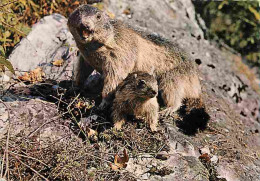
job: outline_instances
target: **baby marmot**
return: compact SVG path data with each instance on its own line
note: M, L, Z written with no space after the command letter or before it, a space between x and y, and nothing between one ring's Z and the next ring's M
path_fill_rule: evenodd
M156 97L158 93L158 87L157 80L151 75L145 72L138 71L140 72L135 72L128 75L126 79L121 83L119 85L116 90L115 94L115 98L113 102L112 113L112 118L114 122L114 127L118 130L120 129L127 119L127 115L132 115L138 119L143 119L150 127L151 131L157 131L158 116L159 106Z

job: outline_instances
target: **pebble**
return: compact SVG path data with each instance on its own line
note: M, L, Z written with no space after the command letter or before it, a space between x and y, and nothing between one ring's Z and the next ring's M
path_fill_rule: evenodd
M156 155L157 160L158 159L163 160L167 160L169 158L169 154L165 151L163 151L159 153Z

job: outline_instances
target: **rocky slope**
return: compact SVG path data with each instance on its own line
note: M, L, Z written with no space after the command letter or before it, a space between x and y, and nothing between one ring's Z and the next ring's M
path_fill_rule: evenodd
M254 80L248 76L248 69L243 64L239 55L231 52L225 47L218 47L215 43L205 39L203 32L205 30L203 21L196 15L191 0L178 0L174 1L168 0L145 0L141 1L135 0L108 0L104 2L105 9L115 14L116 18L143 29L160 34L177 43L189 53L193 61L197 63L201 72L201 80L203 84L203 97L210 120L194 117L185 117L180 121L169 118L162 118L161 127L167 138L167 149L163 146L154 153L144 151L140 154L135 156L134 152L142 152L138 150L129 150L130 159L126 168L118 174L126 173L134 179L145 180L252 180L260 180L260 143L259 96L254 89ZM51 79L44 88L44 95L40 96L34 92L41 92L38 88L31 89L20 83L3 82L3 88L0 107L1 116L0 127L0 136L2 140L6 140L8 132L18 139L25 135L29 138L34 137L41 142L43 146L49 142L60 140L65 143L67 139L75 140L74 144L82 145L82 141L71 126L70 119L61 115L60 107L61 101L57 104L52 103L47 95L60 90L56 84L61 81L64 85L73 75L74 64L77 60L77 49L71 35L66 26L66 18L56 14L44 18L34 26L32 31L27 37L23 39L10 56L10 60L19 73L31 70L39 66L44 70L47 79ZM60 67L53 66L51 62L62 58L65 63ZM93 74L90 85L95 85L98 77ZM117 151L128 146L119 145ZM87 168L87 173L96 168ZM106 153L110 153L109 150L102 150ZM105 157L111 161L113 157ZM155 141L160 142L161 137ZM45 176L42 172L38 171L41 175ZM202 127L207 123L207 128ZM127 179L121 176L121 180ZM77 98L75 94L73 101ZM77 179L81 178L79 174Z

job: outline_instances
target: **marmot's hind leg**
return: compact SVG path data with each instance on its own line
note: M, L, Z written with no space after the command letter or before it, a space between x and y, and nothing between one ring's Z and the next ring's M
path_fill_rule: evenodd
M162 86L161 91L161 95L165 105L167 107L165 110L161 111L161 114L165 116L169 116L169 115L173 116L174 113L179 109L182 104L183 92L184 91L182 87L178 87L177 89L174 82L170 83L168 81L168 85L166 85Z

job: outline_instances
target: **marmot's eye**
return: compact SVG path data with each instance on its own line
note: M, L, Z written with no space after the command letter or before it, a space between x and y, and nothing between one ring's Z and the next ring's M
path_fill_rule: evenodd
M101 19L101 14L97 14L96 18L99 20Z
M146 84L145 80L139 80L138 85L139 88L143 88Z

